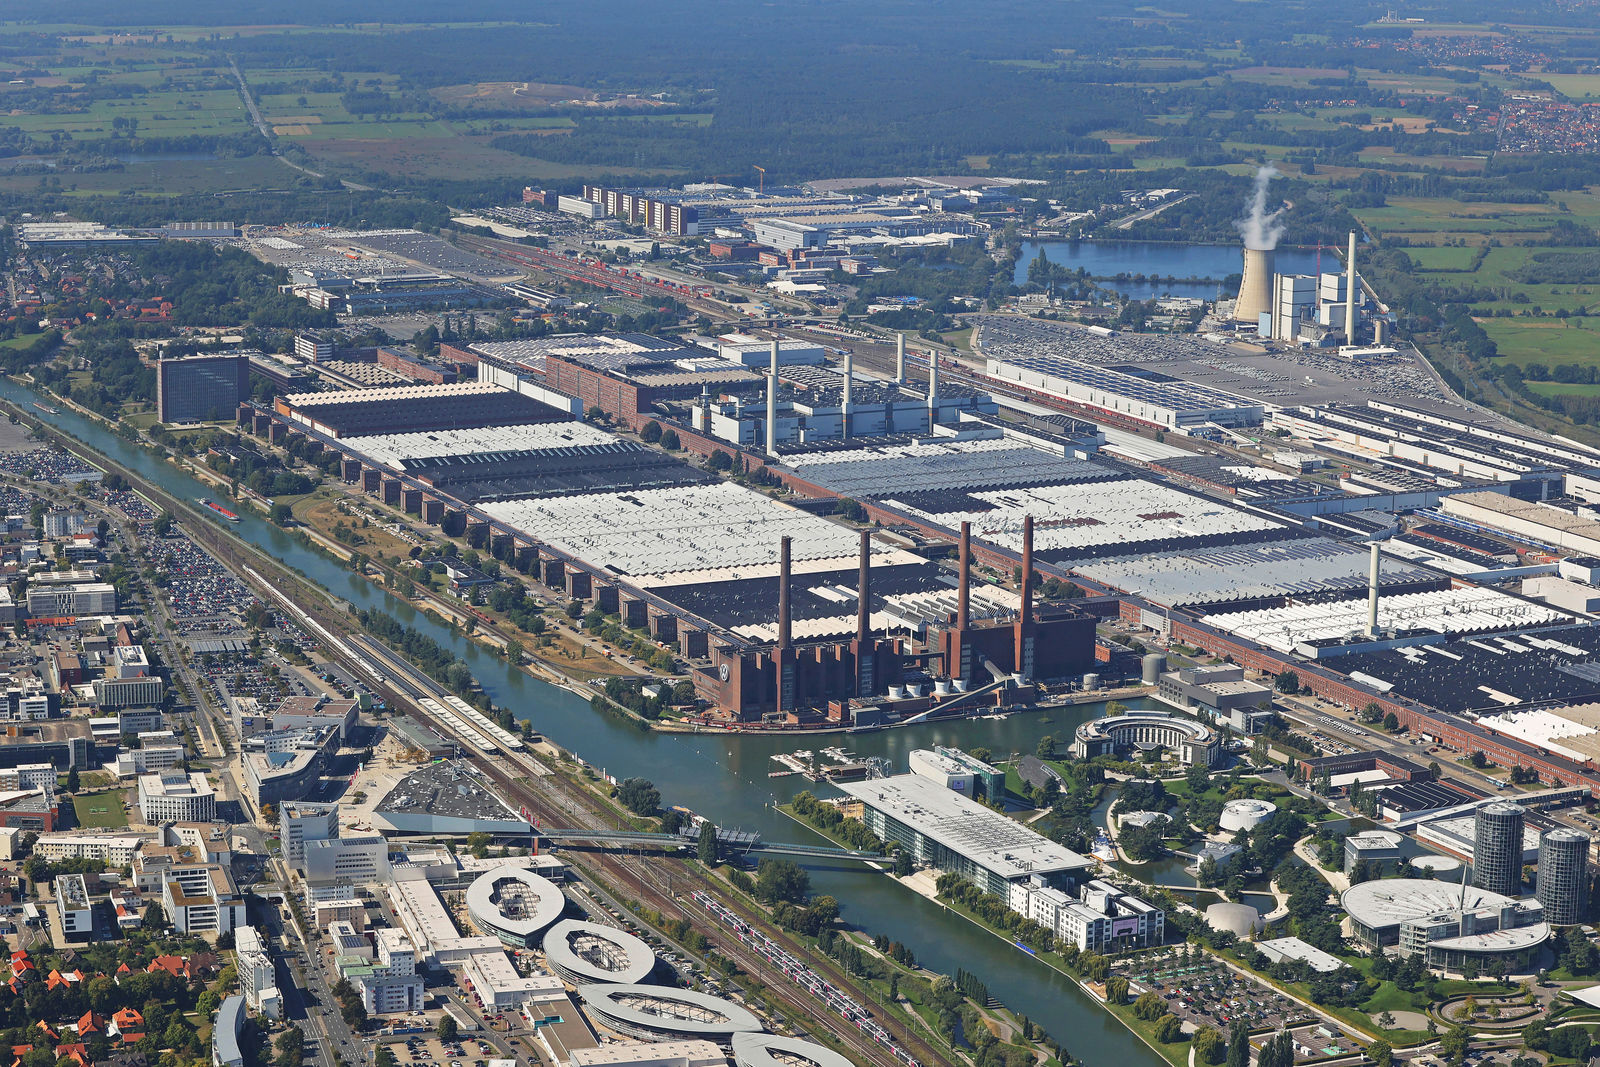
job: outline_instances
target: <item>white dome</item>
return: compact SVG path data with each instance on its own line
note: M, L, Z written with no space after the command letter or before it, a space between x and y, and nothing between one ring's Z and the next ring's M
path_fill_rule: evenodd
M1237 832L1243 830L1252 830L1271 818L1277 810L1276 806L1268 801L1246 798L1229 801L1223 805L1219 819L1219 826L1226 831Z

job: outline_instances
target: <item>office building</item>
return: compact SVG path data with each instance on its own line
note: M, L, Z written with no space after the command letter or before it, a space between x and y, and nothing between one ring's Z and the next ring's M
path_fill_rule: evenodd
M1080 950L1104 953L1162 944L1164 937L1164 911L1102 880L1092 880L1082 886L1077 896L1052 887L1024 882L1012 884L1007 901L1011 909L1052 931L1058 942L1076 944Z
M1575 828L1557 828L1546 832L1540 838L1536 897L1544 909L1546 921L1557 926L1577 925L1587 920L1590 837Z
M339 837L339 808L337 804L287 801L279 805L280 837L284 855L291 866L298 867L305 863L305 846L308 841L330 841Z
M254 927L240 926L235 931L236 967L241 991L252 1009L274 1018L281 1014L281 997L276 986L275 967L265 941Z
M881 838L907 848L916 862L961 874L987 892L1006 898L1014 881L1067 888L1086 876L1094 863L1005 816L922 775L906 774L840 785L843 792L863 805L863 823Z
M56 877L54 884L55 907L60 928L64 938L75 940L85 940L93 936L94 926L90 901L85 878L82 874L69 874Z
M147 835L125 833L105 833L75 831L40 835L34 843L34 854L52 863L67 860L100 860L112 869L131 865L135 855L151 840Z
M1476 814L1473 865L1473 883L1476 887L1511 898L1521 896L1524 820L1525 811L1520 805L1507 801L1498 801L1479 808Z
M132 676L126 677L96 679L93 684L96 704L103 708L115 709L125 707L159 707L164 701L164 683L161 678L152 676Z
M387 840L379 835L303 841L306 882L316 884L364 884L388 879L390 875Z
M36 618L115 614L117 606L115 587L107 583L88 583L79 585L30 588L27 595L28 614Z
M222 934L236 929L245 923L245 903L227 870L219 864L197 863L171 865L161 887L161 899L165 912L175 931L181 934Z
M210 822L216 819L216 795L203 773L170 770L160 773L141 776L139 780L139 801L141 816L146 823L153 825L165 822Z
M216 1014L212 1032L212 1067L244 1067L245 1058L240 1039L244 1024L247 1020L245 997L235 994L224 999Z
M170 425L232 418L240 403L249 395L249 358L242 354L183 357L159 360L157 368L158 421Z
M404 931L393 928L383 928L376 931L376 958L342 957L338 962L339 971L361 994L364 1006L370 1014L389 1014L421 1009L423 999L423 980L416 972L416 949Z
M1380 877L1394 867L1402 856L1403 835L1391 831L1370 830L1347 836L1344 843L1344 873L1349 876L1358 864L1365 862L1372 877Z

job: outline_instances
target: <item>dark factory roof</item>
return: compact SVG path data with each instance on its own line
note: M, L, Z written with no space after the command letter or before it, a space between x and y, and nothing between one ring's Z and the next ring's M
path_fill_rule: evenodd
M629 441L616 441L601 445L580 445L551 449L529 449L451 456L423 457L401 461L406 470L440 487L449 486L453 495L472 500L562 496L583 493L670 488L714 482L717 477L663 453Z
M1449 783L1440 782L1424 779L1417 779L1383 789L1380 800L1384 807L1403 813L1443 809L1482 798L1488 794Z
M776 619L778 582L774 576L680 586L656 590L660 595L688 611L726 628L771 623ZM794 621L854 615L857 603L820 595L813 590L834 585L857 589L858 570L851 568L792 576L791 583L791 610ZM872 612L883 610L885 597L950 586L951 578L935 563L919 563L873 568L870 579Z
M1474 550L1486 557L1513 555L1515 551L1509 544L1445 523L1424 523L1413 527L1411 533L1430 540L1415 542L1429 546L1440 541Z
M1270 529L1244 530L1190 537L1176 537L1109 544L1086 545L1034 553L1045 563L1071 565L1076 562L1137 554L1172 553L1217 547L1234 547L1315 537L1315 532L1287 527L1275 527Z
M1524 635L1503 635L1415 648L1350 654L1337 661L1341 673L1355 672L1393 685L1393 693L1446 712L1457 713L1475 709L1499 709L1510 705L1496 693L1520 703L1543 701L1578 703L1600 699L1600 628L1572 627Z

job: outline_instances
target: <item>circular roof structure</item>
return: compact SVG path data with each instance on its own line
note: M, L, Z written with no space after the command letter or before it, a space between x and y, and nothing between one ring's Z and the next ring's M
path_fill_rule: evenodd
M577 992L587 1008L607 1027L619 1033L644 1040L671 1038L705 1039L729 1046L735 1034L761 1032L764 1026L752 1012L728 1000L691 990L638 984L592 984L579 986Z
M1429 878L1378 879L1354 885L1341 896L1340 905L1353 921L1376 931L1400 928L1405 923L1436 918L1446 919L1464 912L1479 914L1524 908L1529 906L1511 897L1475 887L1457 885ZM1550 936L1550 925L1538 920L1527 924L1428 940L1428 950L1454 950L1488 953L1515 952L1540 944Z
M852 1067L851 1061L842 1055L827 1048L807 1041L761 1033L741 1033L733 1034L732 1045L733 1059L736 1067L793 1067L796 1060L809 1067Z
M1250 905L1228 902L1221 902L1210 905L1205 911L1206 922L1215 929L1228 931L1239 937L1246 937L1264 927L1259 910Z
M555 882L526 869L507 866L490 870L471 883L467 890L466 901L470 918L482 930L493 933L503 941L518 947L527 947L539 933L560 918L567 901Z
M558 922L545 933L542 946L550 968L563 979L575 985L596 983L637 984L648 978L656 963L655 954L643 940L623 930L592 922L568 919Z
M1249 798L1241 798L1224 803L1219 818L1219 825L1222 829L1234 832L1253 829L1271 818L1277 811L1276 806L1268 801Z
M1436 878L1454 875L1462 866L1461 862L1453 858L1440 855L1424 855L1411 858L1410 865L1416 870L1429 872Z

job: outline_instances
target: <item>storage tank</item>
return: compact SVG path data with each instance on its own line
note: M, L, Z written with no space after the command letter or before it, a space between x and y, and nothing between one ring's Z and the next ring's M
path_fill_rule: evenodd
M1425 855L1412 858L1409 864L1422 876L1429 876L1446 881L1457 881L1461 870L1461 863L1453 858L1439 855Z
M1083 688L1086 690L1096 690L1100 688L1101 681L1099 673L1086 673L1083 677Z
M1156 685L1159 681L1159 677L1166 669L1166 658L1164 654L1158 653L1150 653L1143 656L1141 662L1142 682L1147 685Z

